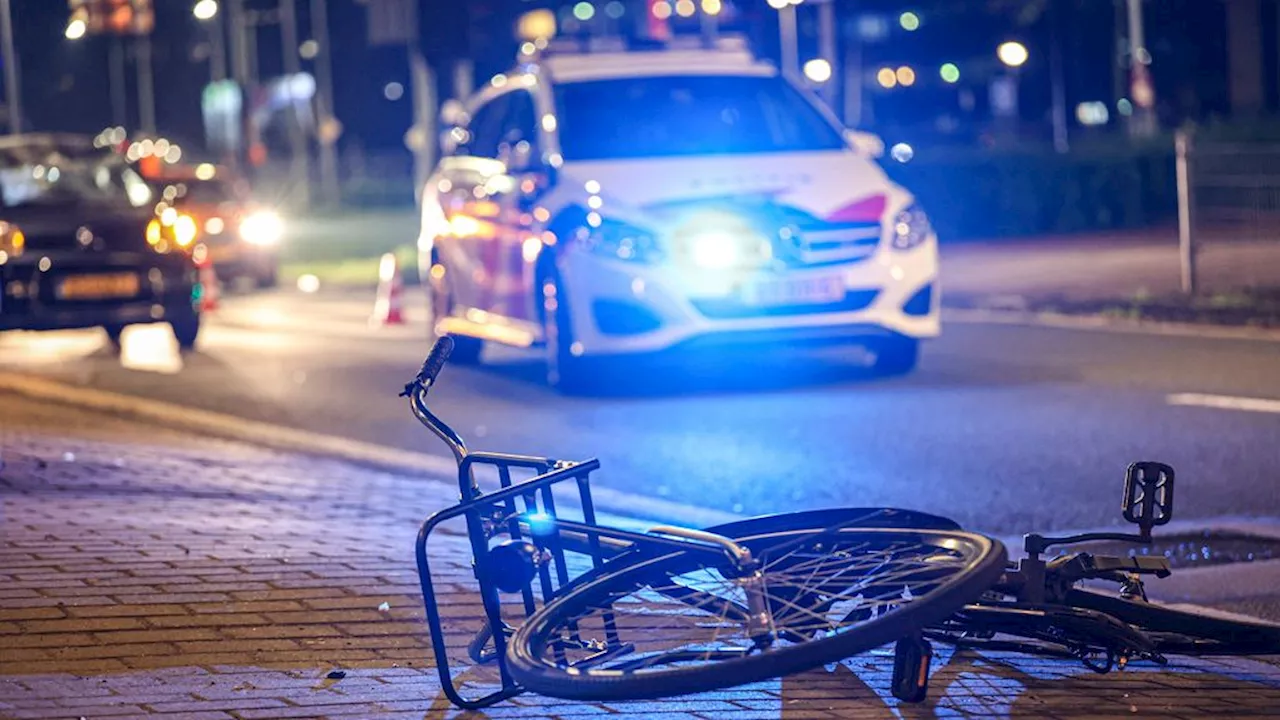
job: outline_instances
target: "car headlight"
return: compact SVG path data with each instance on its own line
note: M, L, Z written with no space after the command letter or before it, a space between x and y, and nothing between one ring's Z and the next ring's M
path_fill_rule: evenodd
M595 254L626 261L652 264L658 262L662 257L661 250L653 234L624 222L603 218L597 213L588 213L586 224L577 230L576 239L582 247Z
M198 231L196 222L190 215L182 214L175 221L173 225L173 233L175 241L179 247L184 248L190 247L197 237Z
M283 234L283 221L277 213L270 211L258 211L248 216L240 223L239 232L242 239L251 244L261 246L269 246L278 244Z
M25 248L25 235L21 230L6 223L0 221L0 265L6 263L9 259L21 256Z
M917 204L913 204L898 213L890 230L891 245L896 249L905 250L913 248L925 242L933 231L927 216Z

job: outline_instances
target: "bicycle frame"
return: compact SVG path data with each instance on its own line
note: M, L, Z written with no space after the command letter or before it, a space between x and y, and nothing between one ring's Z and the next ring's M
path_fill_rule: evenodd
M530 616L538 606L577 583L586 581L619 556L658 552L702 552L725 558L742 569L751 566L750 553L726 538L710 533L671 527L656 527L651 535L598 524L590 487L590 475L601 466L597 459L573 462L533 456L485 452L469 452L460 436L426 408L424 388L409 393L414 416L449 446L458 464L459 504L436 512L423 522L416 537L415 552L426 617L443 691L450 701L462 709L476 710L520 694L523 689L510 678L505 665L506 636L502 602L490 555L489 541L497 535L508 534L513 541L531 540L543 554L533 581L520 589L520 610L524 619ZM492 635L502 689L477 698L463 697L453 682L450 661L427 548L429 537L443 522L464 517L484 616ZM583 519L582 523L557 517L553 485L573 480ZM491 492L483 492L475 478L478 465L496 468L500 488ZM555 532L535 535L521 519L541 512L554 521ZM591 560L591 570L577 577L571 577L566 552L584 552ZM536 476L516 483L511 474L514 469L532 470ZM585 538L586 546L566 547L561 535ZM607 648L620 646L615 632L609 629Z

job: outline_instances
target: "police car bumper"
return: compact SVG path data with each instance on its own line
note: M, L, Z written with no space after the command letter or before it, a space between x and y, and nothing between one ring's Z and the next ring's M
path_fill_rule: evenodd
M905 251L882 248L870 257L850 264L743 273L644 265L578 252L566 257L561 271L569 291L575 350L585 356L649 353L686 346L748 344L865 342L889 335L925 339L940 334L937 241L932 237L918 247Z

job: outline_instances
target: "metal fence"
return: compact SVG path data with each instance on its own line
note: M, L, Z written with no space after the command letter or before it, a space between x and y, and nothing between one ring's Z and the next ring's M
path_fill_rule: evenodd
M1200 140L1190 133L1182 132L1177 135L1177 165L1179 200L1179 227L1183 291L1188 292L1215 292L1266 287L1280 287L1280 143L1225 143Z

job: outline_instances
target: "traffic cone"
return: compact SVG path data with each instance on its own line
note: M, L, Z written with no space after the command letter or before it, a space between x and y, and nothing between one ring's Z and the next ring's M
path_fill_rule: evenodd
M382 326L391 325L400 325L405 323L402 308L402 281L397 259L393 253L387 253L381 259L379 275L380 279L374 311L371 320L371 324Z
M221 290L214 266L210 260L200 264L198 278L202 288L200 303L201 312L211 312L217 310L220 300Z

